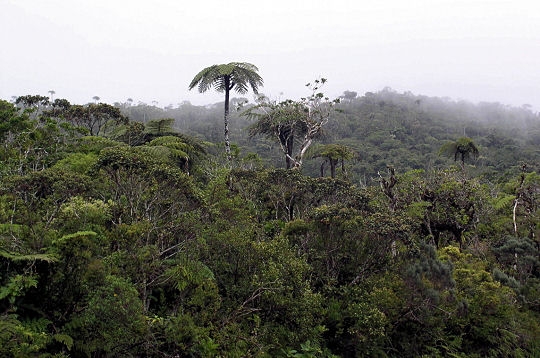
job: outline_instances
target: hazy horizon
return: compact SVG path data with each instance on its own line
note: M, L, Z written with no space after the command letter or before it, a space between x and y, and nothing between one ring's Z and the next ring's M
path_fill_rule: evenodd
M233 0L226 3L215 0L184 4L170 0L159 0L154 2L95 0L91 2L80 0L4 0L0 6L1 38L5 53L1 58L0 98L8 100L13 96L32 94L48 95L49 90L55 90L54 98L65 98L74 103L89 103L95 95L106 103L132 101L152 104L154 100L162 107L188 101L197 106L223 101L223 95L212 91L202 94L187 89L189 82L201 69L210 65L236 61L256 64L265 82L261 92L272 98L298 98L307 94L305 84L320 76L328 78L325 94L335 98L347 90L363 94L389 87L397 91L476 102L496 102L512 106L531 105L533 109L540 110L540 20L538 5L532 1L433 0L366 3L355 1L278 1L256 4L243 0Z

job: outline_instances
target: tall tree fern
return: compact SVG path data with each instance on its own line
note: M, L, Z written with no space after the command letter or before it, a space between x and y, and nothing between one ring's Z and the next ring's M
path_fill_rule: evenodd
M199 92L203 93L212 88L217 91L225 93L224 112L224 131L225 149L228 159L231 160L231 154L228 123L230 101L229 99L231 89L240 94L246 94L250 87L257 95L259 87L263 85L263 79L258 73L258 68L254 65L249 63L235 62L226 64L214 65L206 68L199 72L193 79L188 87L190 90L197 86Z

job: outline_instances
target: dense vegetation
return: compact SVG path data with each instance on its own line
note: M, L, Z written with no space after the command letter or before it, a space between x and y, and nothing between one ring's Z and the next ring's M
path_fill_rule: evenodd
M222 148L223 105L200 107L185 103L165 108L131 103L73 105L64 100L35 96L19 97L15 103L0 101L0 356L44 356L69 357L138 356L238 357L253 356L310 357L398 356L523 357L540 355L540 155L540 118L529 109L483 103L478 105L385 90L359 97L347 90L310 148L301 168L289 169L278 140L266 134L257 121L241 114L258 109L250 105L230 114L231 162ZM280 113L284 105L261 98L258 103ZM306 125L286 122L286 130L305 130ZM232 98L231 109L244 101Z

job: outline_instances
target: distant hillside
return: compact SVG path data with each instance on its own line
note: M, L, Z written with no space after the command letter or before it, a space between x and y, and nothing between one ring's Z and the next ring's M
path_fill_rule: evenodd
M453 164L453 159L439 155L439 150L444 143L464 136L472 138L480 150L479 158L469 163L471 172L476 175L482 174L489 179L517 173L523 164L536 171L540 170L540 117L527 106L513 107L495 103L477 103L416 95L409 92L401 93L386 88L378 92L367 92L364 96L353 97L346 91L348 95L339 106L341 110L325 129L325 134L318 143L337 143L351 147L357 154L356 159L347 163L347 173L352 180L367 184L389 165L402 173L411 169L424 169L446 167ZM122 107L132 120L144 121L167 117L174 118L176 129L182 132L215 143L222 141L222 103L206 106L195 106L186 101L175 108L169 107L163 109L142 104ZM240 147L240 154L257 153L266 165L284 167L284 161L275 143L263 138L249 138L246 129L251 123L240 115L242 108L231 116L231 140ZM305 162L304 173L314 176L319 175L320 160L312 159Z
M509 171L514 172L524 164L539 170L540 117L527 108L508 107L497 103L486 103L474 104L463 101L457 102L445 99L414 95L410 93L399 93L386 89L376 93L369 93L342 104L343 112L330 131L333 141L343 143L355 148L360 154L360 161L352 167L356 173L370 175L390 164L402 172L411 169L427 169L431 167L444 167L452 164L454 159L438 156L439 148L447 141L453 141L464 136L472 138L479 148L480 154L478 160L470 163L476 168L470 168L477 174L484 174L489 177Z

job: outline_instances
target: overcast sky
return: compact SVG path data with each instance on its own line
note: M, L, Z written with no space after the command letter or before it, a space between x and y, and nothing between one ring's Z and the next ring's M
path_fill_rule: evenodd
M55 98L65 98L74 103L85 104L97 95L105 102L124 102L129 98L147 103L157 101L159 106L175 105L186 100L198 105L222 101L222 95L211 92L204 94L186 90L189 82L201 69L210 65L232 62L249 62L258 66L265 83L261 91L272 98L298 98L307 94L305 84L320 76L329 79L325 91L328 95L338 96L347 89L362 94L388 86L400 92L478 101L498 102L517 106L528 104L540 111L540 2L536 0L325 0L250 0L152 0L0 0L0 98L10 100L12 96L31 94L47 95L49 90L56 91Z

